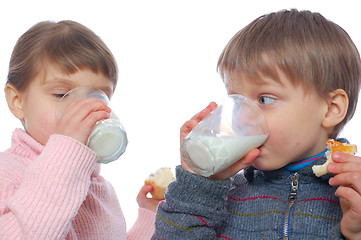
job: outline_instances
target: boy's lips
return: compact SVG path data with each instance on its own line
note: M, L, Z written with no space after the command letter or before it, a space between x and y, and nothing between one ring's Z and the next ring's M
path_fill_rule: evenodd
M264 155L265 146L264 145L260 145L262 146L258 147L258 149L260 152L258 156L256 157L259 158L263 155Z

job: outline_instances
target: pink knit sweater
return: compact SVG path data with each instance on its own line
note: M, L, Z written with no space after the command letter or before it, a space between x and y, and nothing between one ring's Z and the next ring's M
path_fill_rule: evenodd
M110 183L99 175L100 168L96 161L96 154L84 145L72 138L60 135L51 135L45 147L40 144L21 129L16 129L13 134L11 148L0 154L0 240L25 239L47 240L54 239L92 239L96 240L117 239L139 240L150 239L154 229L154 213L145 209L139 209L138 219L133 227L127 235L124 217L114 190Z

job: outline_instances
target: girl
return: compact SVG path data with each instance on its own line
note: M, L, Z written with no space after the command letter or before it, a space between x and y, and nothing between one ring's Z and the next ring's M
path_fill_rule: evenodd
M88 86L99 88L111 98L117 83L117 65L112 54L100 38L87 28L78 23L70 21L55 22L40 22L31 28L21 36L13 50L10 62L8 78L5 88L6 99L10 110L23 124L24 130L16 129L13 134L11 147L0 155L0 239L126 239L126 227L124 217L113 188L106 180L99 175L100 167L96 162L96 154L85 145L92 128L97 121L108 118L111 110L105 103L96 99L84 99L76 101L68 106L60 119L56 119L56 107L59 100L64 94L75 87ZM154 212L149 210L157 203L152 199L147 199L146 195L151 189L143 187L138 197L138 202L140 206L139 217L132 231L128 233L128 239L149 239L153 231Z

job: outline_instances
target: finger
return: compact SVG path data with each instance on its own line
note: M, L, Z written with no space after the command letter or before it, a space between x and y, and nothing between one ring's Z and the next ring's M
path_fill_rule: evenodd
M80 99L80 100L73 102L70 104L68 106L65 110L61 118L60 117L60 121L70 122L71 121L79 122L86 118L90 113L98 111L104 111L110 113L111 109L105 103L98 99Z
M210 178L215 179L224 180L229 178L237 173L243 169L249 167L256 158L259 155L260 151L259 149L253 149L242 158L236 162L226 169L210 177Z
M258 149L254 149L250 151L244 158L244 162L250 164L253 162L260 153L260 150Z
M86 116L85 119L82 120L81 123L84 127L93 127L98 121L109 118L110 116L110 114L108 112L104 111L96 111L98 112L94 112L88 113L90 114Z
M351 188L358 192L360 195L361 193L361 173L349 172L348 173L344 173L338 174L331 178L330 177L329 184L332 186L342 186Z
M332 154L332 158L333 162L328 165L328 171L334 174L344 173L349 172L361 172L361 158L359 157L344 153L340 152L336 152Z
M350 162L361 163L361 158L353 155L341 152L334 152L332 155L332 160L337 163L343 163Z
M361 164L359 163L352 162L338 163L332 162L334 163L330 163L327 167L328 171L334 174L346 173L350 172L361 173Z
M241 170L251 165L252 163L258 155L259 155L260 151L259 149L253 149L242 158L235 163L229 168L234 169L235 169L234 173L233 175L240 171Z
M181 157L181 167L185 170L192 173L195 173L188 165L184 159L185 158Z
M101 101L100 99L94 98L83 98L70 103L69 104L65 110L66 112L70 111L73 112L77 112L82 109L85 107L83 106L96 106L97 109L99 106L103 107L107 106L105 102Z
M75 102L68 106L66 110L57 122L57 126L55 132L56 133L64 135L73 137L81 142L85 143L90 134L91 131L96 122L109 117L111 109L105 103L98 99L82 99Z
M196 119L197 121L201 121L202 120L217 107L217 104L215 102L211 102L208 106L199 113Z
M79 110L79 115L82 116L86 116L83 118L87 118L90 114L98 112L105 112L109 114L111 111L111 110L104 102L100 101L97 101L93 102L88 102L82 105L80 109Z
M182 126L180 130L182 132L180 133L185 133L187 134L199 123L195 120L190 120L186 121Z
M182 144L183 140L198 123L198 122L194 120L190 120L188 121L181 127L180 132L180 144Z
M350 205L357 206L359 206L361 201L361 195L356 191L352 188L340 186L341 187L338 187L335 193L335 196L341 198L342 198L348 201Z
M180 129L180 142L181 144L185 136L187 136L194 127L202 120L212 111L217 107L217 104L215 102L211 102L207 107L200 112L193 116L191 119L184 123Z
M150 185L143 185L138 194L138 198L140 196L145 196L153 190L153 187Z
M191 120L195 120L199 122L200 121L205 117L217 107L217 104L215 102L211 102L207 107L198 113L194 115L191 119Z

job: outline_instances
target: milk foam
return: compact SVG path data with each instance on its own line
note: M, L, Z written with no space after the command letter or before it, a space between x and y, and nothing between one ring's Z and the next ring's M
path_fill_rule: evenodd
M225 169L240 159L251 150L258 147L264 143L268 136L267 133L266 135L250 136L214 137L216 136L199 136L192 138L185 139L184 146L182 150L187 152L187 154L183 154L189 166L197 173L204 176L209 176Z

